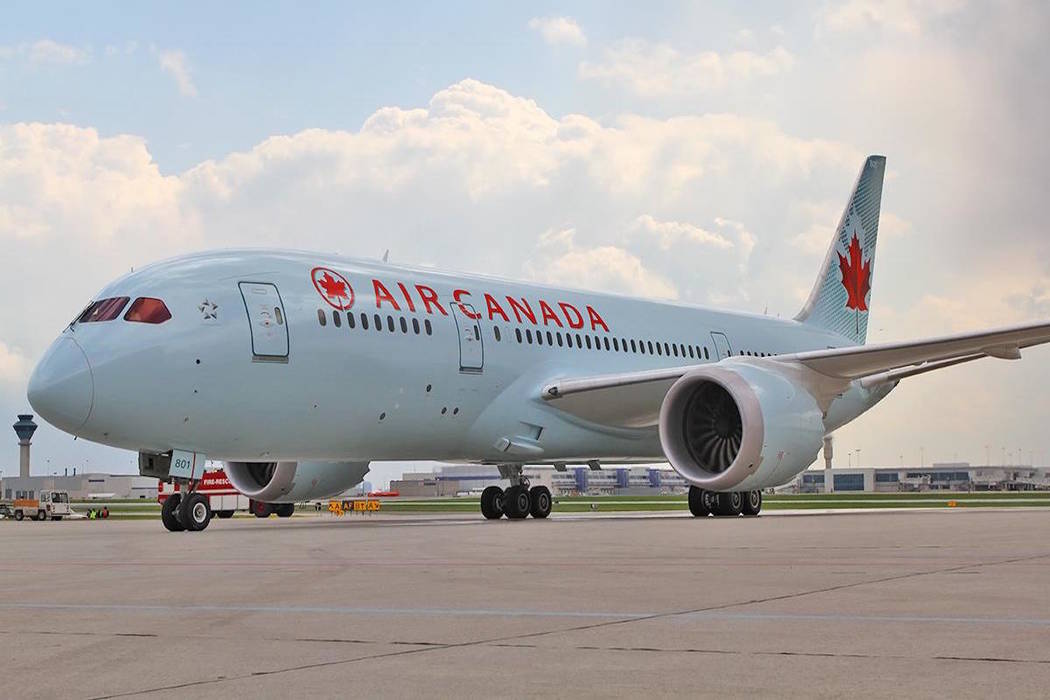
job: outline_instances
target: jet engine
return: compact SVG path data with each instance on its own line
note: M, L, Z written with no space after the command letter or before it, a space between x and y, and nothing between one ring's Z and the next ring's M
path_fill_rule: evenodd
M234 487L243 494L257 501L268 503L292 503L306 500L327 498L341 493L362 482L369 469L369 462L280 461L276 462L225 462L225 473Z
M825 432L821 409L810 392L774 369L746 363L732 363L727 366L703 367L683 376L671 386L661 405L659 431L662 448L673 468L692 484L712 492L757 489L784 483L813 462L822 445Z

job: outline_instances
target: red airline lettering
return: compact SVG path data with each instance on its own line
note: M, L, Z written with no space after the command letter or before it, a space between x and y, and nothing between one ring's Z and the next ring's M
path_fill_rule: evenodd
M447 316L447 312L442 306L438 300L438 294L431 288L424 285L417 284L415 287L423 303L427 313L433 313L430 306L433 304L441 314Z
M462 311L467 317L475 320L480 318L480 314L471 311L469 306L468 308L461 299L462 296L470 297L472 295L468 291L461 289L456 289L453 293L453 297L455 301L459 306Z
M400 308L396 300L385 286L377 279L373 279L374 292L377 309L380 308L383 301L387 301L395 310L400 311Z
M592 329L592 330L596 330L599 325L607 332L610 330L599 314L589 305L586 306L587 310Z
M570 304L563 302L559 302L559 306L565 316L566 320L571 328L576 329L582 328L584 324L582 316L577 308Z
M397 284L405 299L409 310L415 313L415 306L413 301L407 289L403 283L399 282Z
M540 300L539 305L541 312L544 325L548 325L548 321L553 321L558 327L563 327L563 324L554 311L544 300Z
M484 295L486 303L488 317L490 321L494 320L494 315L499 314L505 320L503 321L510 323L509 318L496 299L486 292Z
M522 297L520 305L517 300L510 296L505 297L514 312L517 321L521 324L523 313L534 326L536 323L536 316L528 302Z

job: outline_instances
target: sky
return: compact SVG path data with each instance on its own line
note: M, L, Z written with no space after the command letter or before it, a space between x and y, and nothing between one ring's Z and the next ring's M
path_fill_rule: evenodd
M24 387L35 362L63 327L107 281L147 262L191 251L245 245L294 247L390 260L791 317L804 303L864 155L878 152L888 157L868 342L908 339L1050 318L1050 241L1044 221L1050 94L1044 37L1050 14L1045 3L944 0L848 0L841 2L466 3L354 5L342 3L7 3L0 31L0 339L0 416L28 411ZM985 360L906 381L875 409L836 433L836 464L896 465L947 461L1048 463L1050 451L1044 417L1050 414L1050 349L1030 349L1021 362ZM35 471L135 471L134 454L85 443L43 424L34 441ZM17 473L14 432L0 447L0 472ZM374 471L380 484L405 466L388 465Z

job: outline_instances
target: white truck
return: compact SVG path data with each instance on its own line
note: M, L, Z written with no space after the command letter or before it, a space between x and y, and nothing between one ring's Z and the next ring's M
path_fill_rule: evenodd
M68 492L60 491L45 491L39 492L39 498L16 498L10 508L15 519L21 521L27 516L34 520L62 520L62 518L71 514L70 501Z

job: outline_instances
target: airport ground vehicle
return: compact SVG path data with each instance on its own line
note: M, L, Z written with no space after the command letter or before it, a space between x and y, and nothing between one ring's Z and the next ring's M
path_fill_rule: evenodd
M60 491L46 491L41 491L38 498L16 498L9 507L13 517L17 520L23 520L26 516L33 520L54 520L59 521L71 514L70 502L68 492Z
M208 520L214 515L222 519L232 518L236 511L248 511L261 519L275 513L278 517L290 517L294 512L294 504L271 504L249 498L238 491L231 483L223 469L205 471L190 495L194 493L205 499L207 508L203 508L203 503L197 503L198 517ZM169 530L185 527L180 523L176 510L182 496L174 482L158 481L158 502L162 504L162 518ZM206 523L198 529L206 527ZM170 499L175 494L175 500Z
M866 345L886 158L866 157L805 304L792 319L671 303L294 250L222 250L187 255L141 267L108 285L57 338L28 381L28 399L39 415L72 435L139 452L140 473L181 484L179 513L199 531L209 520L208 496L193 491L207 460L222 461L231 485L257 502L290 504L335 496L362 482L371 461L431 460L495 465L510 488L488 487L480 496L481 513L488 519L545 519L552 510L551 491L524 476L524 464L579 465L635 464L666 460L690 485L689 510L698 517L759 515L763 489L787 483L814 461L827 435L871 409L904 379L983 358L1019 359L1024 348L1050 342L1050 323L1041 322L900 342Z

